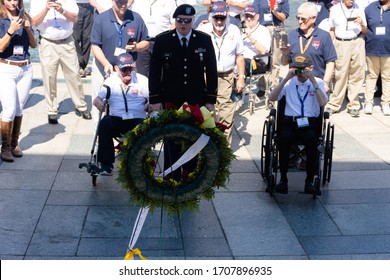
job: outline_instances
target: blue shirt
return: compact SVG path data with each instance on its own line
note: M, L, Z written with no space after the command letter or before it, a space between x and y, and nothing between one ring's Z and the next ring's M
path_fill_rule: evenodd
M283 26L283 22L278 19L271 13L269 5L269 0L254 0L253 6L254 4L254 6L258 5L260 13L259 22L264 26L269 26L273 25L278 26ZM286 18L288 18L290 10L289 1L290 0L276 0L278 4L278 8L277 11L282 13L285 14ZM272 16L272 21L266 21L266 20L264 16L266 14L271 14Z
M292 57L296 54L301 54L301 47L300 40L302 40L302 47L303 51L307 46L307 50L303 52L308 55L312 58L314 67L313 72L314 76L323 79L325 71L326 65L329 62L335 61L337 58L337 54L331 38L329 33L316 27L310 36L306 38L300 28L291 31L288 35L288 41L290 45L290 56Z
M26 60L30 58L29 48L30 44L27 32L22 26L14 33L11 39L9 44L4 51L0 54L0 58L10 60L17 61L21 61ZM6 18L0 19L0 38L4 37L8 30L10 26L10 20L7 16ZM14 46L23 46L23 54L14 54Z
M366 43L365 45L366 49L366 55L371 56L377 56L381 57L386 56L390 56L390 9L383 11L379 2L379 1L370 4L366 7L365 12L367 24L367 33L365 37ZM384 35L376 35L376 28L380 26L384 26L386 31ZM381 20L381 9L382 11L382 23Z
M91 34L91 44L99 46L102 50L105 56L110 63L114 65L116 61L116 56L114 56L115 50L117 47L125 49L127 43L130 38L134 38L138 42L148 39L148 30L143 20L139 14L130 10L126 11L122 25L119 24L112 9L108 10L95 16ZM96 60L99 69L104 76L104 70L102 65ZM134 60L137 60L137 53L132 53Z
M320 7L320 11L318 12L317 17L315 23L318 26L321 22L323 20L327 18L329 18L329 11L328 7L332 0L308 0L308 2L312 2L315 4Z

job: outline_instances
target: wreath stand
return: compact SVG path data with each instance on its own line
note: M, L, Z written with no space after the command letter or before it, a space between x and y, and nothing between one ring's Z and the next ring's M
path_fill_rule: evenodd
M125 135L122 150L119 156L119 173L118 180L124 188L129 191L131 200L141 207L133 228L125 259L133 259L137 254L141 259L145 259L138 248L134 248L148 213L148 212L161 207L160 236L162 240L162 223L163 211L166 210L170 216L175 212L178 216L180 232L181 233L180 215L185 210L197 210L200 198L211 199L215 196L215 188L225 187L230 174L229 169L231 160L235 158L222 131L216 127L213 119L210 127L208 120L213 117L210 112L188 106L189 110L183 106L180 110L162 110L157 117L149 118ZM159 159L165 140L179 141L185 151L181 157L166 170L161 171ZM197 156L197 168L177 181L166 176L193 158Z

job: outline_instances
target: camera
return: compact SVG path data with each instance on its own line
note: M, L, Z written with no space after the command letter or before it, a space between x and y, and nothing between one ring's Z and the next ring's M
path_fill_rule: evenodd
M241 21L241 25L240 28L242 33L245 33L246 31L246 22L245 21Z
M136 42L135 38L131 37L131 39L130 37L127 43L127 45L131 45L135 43Z
M295 70L295 75L301 76L304 72L304 68L299 68Z
M288 42L288 34L284 33L282 33L281 36L281 47L283 48L287 48Z
M25 12L23 8L19 10L18 18L21 19L23 19Z
M232 97L230 97L233 102L237 102L241 101L242 97L242 95L237 93L235 90L233 90L231 96Z

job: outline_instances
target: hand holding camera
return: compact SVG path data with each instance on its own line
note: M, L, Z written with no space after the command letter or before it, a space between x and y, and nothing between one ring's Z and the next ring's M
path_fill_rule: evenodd
M126 45L126 50L133 51L133 52L136 51L137 43L135 38L131 37L131 39L130 37Z

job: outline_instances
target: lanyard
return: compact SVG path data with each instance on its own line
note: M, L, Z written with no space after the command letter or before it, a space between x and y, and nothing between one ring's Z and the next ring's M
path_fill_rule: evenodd
M307 42L303 50L303 44L302 40L303 36L300 36L300 48L301 54L304 54L307 50L313 38L312 34L310 38Z
M126 91L125 93L121 84L121 86L122 93L124 100L126 113L128 113L128 107L127 100L126 96L130 88L130 86L127 87Z
M380 26L382 26L383 17L383 13L384 11L383 6L381 6L380 13Z
M227 34L227 32L223 34L222 39L220 44L218 45L217 41L218 37L215 33L214 36L214 42L218 50L218 56L217 60L220 61L221 48L224 41L225 37ZM226 26L225 28L227 28Z
M118 47L121 47L122 45L122 32L125 26L123 25L119 25L119 23L115 22L114 23L114 24L117 30L118 36L119 38Z
M296 86L296 90L298 98L301 104L301 117L304 117L304 102L308 95L310 86L308 86L308 88L306 92L306 93L302 99L299 93L298 86L297 84Z

